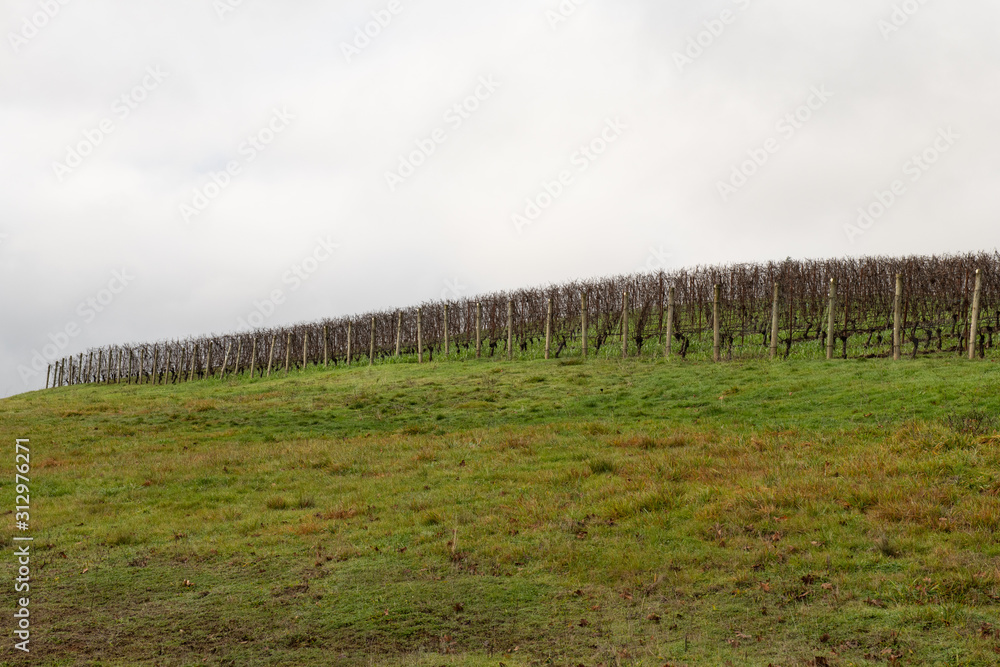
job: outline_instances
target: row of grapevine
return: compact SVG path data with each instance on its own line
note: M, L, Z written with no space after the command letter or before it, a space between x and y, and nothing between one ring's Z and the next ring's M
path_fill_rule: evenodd
M46 388L80 383L143 382L177 382L209 377L266 376L306 367L449 358L525 358L584 354L600 356L662 356L669 350L677 357L735 359L765 357L770 353L775 285L778 293L776 340L780 356L824 356L831 341L839 358L892 356L897 274L903 278L899 303L900 345L908 355L974 352L982 357L994 350L994 338L1000 331L1000 254L993 252L950 256L874 257L709 266L607 278L505 292L300 324L224 335L93 349L64 359L49 368ZM971 331L977 270L981 281L975 331ZM836 280L837 294L831 318L829 294L831 280ZM589 322L584 337L583 316ZM664 339L670 327L670 346Z

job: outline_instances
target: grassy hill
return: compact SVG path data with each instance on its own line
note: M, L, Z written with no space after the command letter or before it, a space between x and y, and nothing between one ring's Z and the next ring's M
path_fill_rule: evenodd
M3 649L4 664L311 665L851 665L890 664L995 665L1000 659L1000 395L997 363L923 359L893 364L887 361L700 363L634 361L462 362L309 371L271 380L197 382L172 386L79 386L0 400L0 425L12 447L4 499L13 510L13 439L32 439L32 654ZM12 582L16 560L6 545L1 564Z

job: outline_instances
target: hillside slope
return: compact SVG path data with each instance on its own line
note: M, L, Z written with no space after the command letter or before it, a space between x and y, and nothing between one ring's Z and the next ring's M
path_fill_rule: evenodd
M0 423L8 441L30 437L33 562L31 656L4 649L5 664L424 665L607 665L996 664L1000 650L1000 435L997 363L923 359L897 364L885 361L702 363L630 361L408 364L294 373L291 377L245 382L211 380L172 386L79 386L0 400ZM3 572L12 582L16 559L5 545ZM13 510L11 483L4 496Z

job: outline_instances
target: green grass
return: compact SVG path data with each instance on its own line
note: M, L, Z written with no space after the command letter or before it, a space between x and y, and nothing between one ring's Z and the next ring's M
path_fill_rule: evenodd
M23 658L4 648L3 664L312 665L779 665L832 664L995 665L1000 657L1000 434L1000 366L938 358L894 363L882 360L709 363L630 361L441 362L299 372L286 379L199 382L163 387L74 386L0 400L0 423L11 445L9 480L13 477L13 438L32 438L32 655ZM15 576L12 548L5 545L2 563L8 582ZM13 484L6 482L4 499L14 508Z

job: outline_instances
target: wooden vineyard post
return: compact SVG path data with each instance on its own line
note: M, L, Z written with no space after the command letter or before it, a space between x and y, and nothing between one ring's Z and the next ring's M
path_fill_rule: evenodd
M46 378L46 382L45 389L47 390L49 387L50 376L52 372L52 366L50 363L48 366Z
M668 303L667 310L665 350L665 358L669 359L671 355L674 320L675 300L675 287L670 287L668 293Z
M715 284L714 288L713 309L713 360L718 363L721 359L720 330L720 315L719 317L720 305L721 288L720 284Z
M82 384L88 384L91 382L91 378L93 374L93 353L91 350L88 354L87 364L85 372L82 378Z
M303 335L303 373L306 370L308 361L308 339L309 337L308 330L304 330Z
M103 349L99 349L98 356L97 370L96 375L94 379L95 383L100 383L101 377L101 372L103 364Z
M508 335L507 344L507 360L511 361L513 357L513 300L508 300L508 307L507 330Z
M287 335L286 342L285 369L285 373L286 377L289 373L290 367L291 352L292 342L292 334L290 331Z
M227 345L221 370L220 379L224 379L225 377L228 361L229 355L231 350L232 340L227 341ZM169 356L168 354L167 372L169 372Z
M145 357L145 346L142 346L140 353L139 362L137 372L137 384L143 384L144 377Z
M166 354L165 360L164 373L163 384L168 384L169 382L170 371L171 351L171 347L168 345L165 350Z
M370 345L369 365L374 365L375 349L376 321L376 318L372 315L371 322Z
M586 358L588 354L588 301L586 292L581 292L581 335L582 357Z
M482 309L481 302L476 302L476 359L481 358L481 319Z
M401 311L397 311L397 333L396 338L395 357L399 358L401 354L402 335L402 331L403 315Z
M827 360L833 360L835 337L835 330L834 332L836 318L835 313L837 293L837 285L836 278L831 278L829 291L828 320L826 355Z
M446 359L449 355L449 306L446 304L444 304L444 355Z
M347 365L350 366L351 365L352 353L352 321L348 320L347 337Z
M270 344L268 361L267 374L267 378L270 377L273 365L274 352L276 341L276 334L272 334L272 338Z
M257 339L256 335L254 335L251 354L250 371L250 380L254 379L255 375L256 368L257 350Z
M551 350L552 326L553 301L550 296L547 300L546 326L545 337L545 353L544 355L545 359L549 359Z
M82 374L84 369L83 362L83 353L79 353L76 376L76 384L83 384L85 381Z
M324 324L323 333L323 342L324 368L329 368L328 343L328 326Z
M416 313L417 335L418 365L423 363L422 327L422 309L418 308Z
M122 375L124 355L124 348L119 349L118 358L116 378L116 384L122 384Z
M662 345L663 344L664 324L664 308L663 304L664 290L664 273L662 269L658 273L658 305L659 311L658 334L659 338L658 342Z
M234 376L238 376L240 371L240 366L242 359L242 338L238 342L236 358L234 368Z
M193 347L190 366L189 381L194 381L196 374L196 369L198 354L199 349L197 343Z
M893 344L893 359L898 362L901 358L901 316L903 287L902 274L896 274L896 278L894 302Z
M152 379L152 383L154 386L158 384L158 380L159 356L158 346L154 345L153 360Z
M772 316L770 338L770 359L775 359L777 355L778 339L779 303L779 286L776 281L773 286Z
M623 294L622 319L622 357L623 359L627 358L628 354L629 317L629 300L628 293L626 290Z
M202 378L206 379L210 377L214 378L214 374L212 362L212 353L214 345L214 339L209 341L207 353L206 368Z
M982 278L981 271L977 268L975 276L975 283L969 334L969 344L968 348L970 360L974 360L977 349L977 342L979 323L980 308L982 284Z

